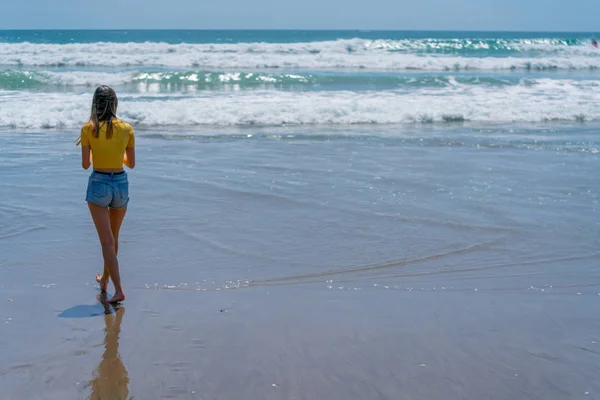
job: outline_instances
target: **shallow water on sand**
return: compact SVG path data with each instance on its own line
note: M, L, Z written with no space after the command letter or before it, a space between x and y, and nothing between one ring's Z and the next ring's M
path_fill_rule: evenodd
M130 174L132 198L121 236L120 259L128 299L121 311L104 316L93 277L101 268L101 252L84 200L87 172L80 170L74 132L0 132L0 334L0 386L9 398L87 398L110 392L109 398L359 398L600 398L598 333L600 230L597 166L600 143L596 125L476 126L464 125L370 128L215 128L171 131L138 130L138 166Z

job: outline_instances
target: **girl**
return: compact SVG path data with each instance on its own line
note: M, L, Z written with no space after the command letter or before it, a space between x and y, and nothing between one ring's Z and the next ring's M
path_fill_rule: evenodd
M102 292L106 291L109 278L111 279L115 288L115 295L107 302L119 302L124 301L125 297L121 283L117 256L118 250L118 238L121 225L126 213L129 197L129 191L127 175L123 168L123 163L131 169L135 167L135 140L133 127L117 118L116 114L118 103L115 91L107 86L99 86L94 93L90 118L88 122L82 127L80 138L78 142L82 147L82 167L87 170L93 162L93 170L88 181L86 200L100 240L104 262L104 270L102 275L98 274L96 278Z

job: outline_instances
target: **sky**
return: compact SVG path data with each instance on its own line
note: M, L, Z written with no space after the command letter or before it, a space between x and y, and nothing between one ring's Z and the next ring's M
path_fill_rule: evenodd
M600 1L596 0L298 0L294 1L254 0L106 0L4 0L0 11L0 29L360 29L403 30L496 30L531 31L600 31Z

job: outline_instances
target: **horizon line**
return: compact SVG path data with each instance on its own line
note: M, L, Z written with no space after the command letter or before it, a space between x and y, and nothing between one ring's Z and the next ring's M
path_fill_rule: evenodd
M319 32L317 31L328 32L340 31L365 32L475 32L498 33L583 33L600 34L600 31L584 30L579 31L573 30L532 30L508 29L504 30L494 29L490 30L474 29L379 29L357 28L340 28L336 29L332 28L97 28L93 29L87 28L16 28L12 29L0 29L0 32L17 31L310 31Z

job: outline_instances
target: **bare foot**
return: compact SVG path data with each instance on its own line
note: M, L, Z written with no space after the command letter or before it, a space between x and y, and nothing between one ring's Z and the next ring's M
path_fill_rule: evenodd
M125 296L123 292L119 293L115 293L115 294L112 298L108 300L108 303L116 303L121 302L125 300Z
M102 275L98 274L96 276L96 280L100 286L101 292L106 292L108 281L108 277L104 280Z

